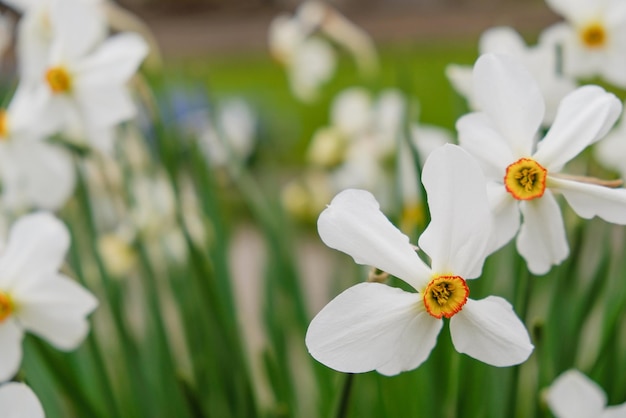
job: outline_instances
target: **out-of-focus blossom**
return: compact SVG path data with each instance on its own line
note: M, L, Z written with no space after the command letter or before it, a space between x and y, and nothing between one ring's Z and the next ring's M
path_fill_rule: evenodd
M600 161L600 163L620 173L621 178L626 178L626 106L625 110L618 125L611 131L607 135L605 139L595 145L594 148L596 158Z
M547 0L547 4L556 12L564 16L565 22L556 24L546 30L550 37L560 43L562 47L563 65L564 73L576 77L587 77L600 76L619 87L626 87L626 61L624 57L626 53L626 7L622 1L590 0L571 1L567 0Z
M75 176L71 158L65 150L44 140L44 132L38 130L39 125L36 116L43 102L33 101L31 96L22 88L18 88L7 109L0 109L0 176L2 183L1 201L6 208L14 211L32 207L50 210L57 210L64 204L74 190Z
M607 398L605 393L600 386L580 372L572 369L565 372L558 377L547 390L547 402L553 414L558 418L621 418L626 417L626 403L619 405L607 407Z
M39 400L33 391L26 385L22 383L10 382L0 386L0 410L3 418L44 418L45 414L42 406Z
M147 45L139 35L131 33L118 34L102 42L100 31L84 26L97 19L99 12L96 8L79 7L71 1L50 3L49 17L55 28L48 52L45 56L43 70L33 73L23 73L23 81L35 100L45 100L38 122L52 131L67 130L75 137L77 131L93 146L110 153L113 146L114 125L134 117L135 107L126 84L136 71L147 52Z
M353 257L356 263L370 265L403 280L418 292L413 293L379 283L368 282L355 285L337 296L312 320L306 335L306 344L312 356L325 365L341 372L358 373L374 370L386 375L394 375L417 367L428 358L443 324L443 317L449 318L452 340L456 350L486 363L500 367L518 364L526 360L533 350L527 331L508 303L504 299L492 296L476 301L468 298L469 292L466 281L480 275L489 244L492 219L480 166L465 152L455 145L446 145L434 151L425 163L422 180L427 191L432 221L419 239L419 247L432 259L431 266L426 265L409 242L409 238L392 225L381 211L375 198L367 191L350 189L339 193L319 218L318 230L324 243Z
M130 228L118 228L118 230L102 234L98 239L97 245L100 256L104 263L107 271L114 276L120 278L128 276L135 267L138 261L136 252L132 245L132 241L134 238L134 234Z
M496 225L493 245L495 250L509 241L517 234L517 249L527 262L530 271L536 274L543 274L567 257L569 250L561 213L553 192L561 193L576 213L583 218L598 216L611 223L626 224L626 189L605 187L603 183L594 179L568 176L561 173L563 167L589 145L604 137L621 113L621 104L616 97L597 86L583 86L566 96L560 104L553 124L543 139L538 142L538 133L544 114L545 105L539 88L529 72L510 55L486 54L477 59L473 74L474 88L481 112L472 113L461 118L457 123L460 144L480 162L487 178L489 197L496 216ZM520 212L524 219L520 227Z
M7 245L0 257L0 382L10 379L18 370L22 357L22 340L25 332L30 332L43 338L60 350L74 350L83 340L89 331L89 325L86 317L97 307L97 301L92 294L74 281L58 272L70 244L70 236L64 224L50 214L42 212L23 216L14 223L10 231Z
M327 4L317 1L305 1L293 16L283 15L278 16L271 22L269 30L269 48L273 56L286 67L292 91L299 99L307 102L314 101L317 97L320 87L332 77L336 66L336 55L331 45L323 38L316 34L325 35L350 52L355 58L358 66L367 76L376 71L377 61L375 49L369 37L364 32Z
M496 27L483 32L479 42L479 54L494 53L503 53L515 56L527 69L533 76L538 84L546 106L543 123L548 126L554 119L559 102L568 93L575 89L576 85L573 80L559 73L558 64L557 49L553 42L545 37L541 37L538 44L531 47L527 46L524 40L516 31L509 27ZM472 75L472 67L452 64L446 68L446 75L458 93L466 98L471 109L476 111L480 110L473 90Z
M289 214L302 221L314 221L332 197L335 192L328 175L325 171L317 170L308 170L300 177L292 180L283 187L281 194L281 201L283 206Z

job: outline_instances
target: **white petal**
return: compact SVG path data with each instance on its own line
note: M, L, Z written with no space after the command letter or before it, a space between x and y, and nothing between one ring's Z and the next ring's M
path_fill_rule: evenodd
M508 143L496 129L493 125L492 121L483 113L471 113L460 118L455 125L458 132L459 144L475 158L480 164L486 176L494 180L503 181L507 166L517 160L520 157L514 153Z
M356 263L374 266L405 281L418 290L426 286L431 277L431 271L418 256L414 249L409 242L409 238L394 226L379 209L379 204L371 193L362 190L348 189L338 194L327 208L323 211L318 220L318 231L323 242L328 246L343 252L353 257Z
M74 60L88 53L99 41L103 39L106 33L106 18L103 12L99 6L98 2L79 0L64 0L60 1L52 2L53 6L50 9L50 19L55 32L55 38L54 43L58 42L62 49L65 59Z
M518 32L517 32L511 27L502 26L488 29L481 35L479 42L479 50L482 54L487 53L501 53L508 54L520 57L523 57L527 49L525 42Z
M601 415L601 418L622 418L626 417L626 403L622 403L624 404L613 406L607 407Z
M547 400L549 407L556 417L561 418L577 418L600 417L606 403L606 396L603 390L594 382L581 373L576 370L569 370L561 375L553 382L548 391Z
M499 367L504 367L523 363L530 355L534 349L525 326L517 316L508 302L500 297L491 296L484 299L476 301L469 299L460 312L453 316L450 321L450 330L453 343L457 350L485 363Z
M309 351L314 358L329 367L342 372L358 373L376 370L385 375L394 375L404 371L414 369L427 359L435 343L443 322L431 316L424 310L421 296L416 293L410 293L378 283L361 283L346 290L330 302L312 321L307 331L306 344Z
M0 386L0 408L3 418L44 418L45 416L43 408L39 400L33 391L26 385L22 383L12 382Z
M122 84L127 82L135 73L148 52L148 45L140 35L133 33L123 33L114 36L108 39L92 54L81 61L74 69L77 74L77 78L76 83L85 84Z
M423 168L422 181L428 195L428 202L431 214L431 221L419 240L419 245L432 259L431 267L434 273L452 273L468 279L479 276L486 256L487 246L491 238L492 225L493 219L486 194L486 181L477 162L459 146L447 144L432 152Z
M584 21L589 19L589 16L598 16L606 6L607 0L595 0L591 1L587 0L546 0L546 3L555 11L563 16L572 23L581 23Z
M533 274L540 275L547 273L553 265L561 263L570 253L560 208L551 192L547 188L542 198L521 202L520 207L523 217L523 221L516 242L518 251L526 261L529 269Z
M0 285L3 289L8 290L15 286L25 286L32 281L38 280L40 274L53 273L60 268L70 243L69 233L65 225L51 214L42 212L22 216L14 223L10 231L7 246L0 259Z
M549 170L558 171L569 161L591 144L604 136L615 123L622 110L621 102L612 94L597 86L589 85L579 88L565 97L560 103L554 123L545 137L538 145L538 150L532 157Z
M373 106L372 97L366 89L357 87L344 90L334 99L331 109L331 121L333 125L340 129L344 135L351 136L364 132L370 126Z
M515 58L509 55L501 54L485 54L478 59L474 67L474 94L480 109L489 116L493 124L508 143L514 154L520 156L530 155L534 144L535 136L542 121L545 110L545 104L537 83L525 67Z
M76 89L75 95L76 101L81 111L85 125L94 129L107 128L113 125L131 119L135 114L135 105L126 87L122 85L93 85L84 85Z
M97 301L93 295L77 283L66 277L56 274L27 288L22 288L15 292L15 299L20 308L17 313L21 325L27 330L42 337L61 350L73 350L83 341L89 330L89 325L85 317L97 307Z
M516 234L520 226L520 211L518 201L511 196L502 183L494 182L487 183L487 192L489 200L494 216L494 225L491 243L489 253L495 252L510 241Z
M18 326L13 318L7 318L4 322L0 323L0 345L1 349L0 354L0 382L9 380L18 372L22 358L22 343L23 333L22 329Z
M618 188L613 188L548 176L549 187L554 190L561 192L574 211L580 216L587 219L597 216L609 222L622 225L626 224L626 189L622 187Z

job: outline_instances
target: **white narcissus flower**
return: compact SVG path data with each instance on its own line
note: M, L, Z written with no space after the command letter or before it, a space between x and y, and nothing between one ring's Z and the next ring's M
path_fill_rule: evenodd
M558 72L557 48L550 37L541 37L538 44L531 47L527 46L523 38L513 29L509 27L494 27L484 32L481 36L479 43L479 54L492 53L503 53L512 55L521 61L537 81L546 105L543 123L548 126L554 119L559 102L568 93L576 88L575 82L571 79ZM446 68L446 74L456 91L466 98L472 111L480 110L473 90L472 75L472 67L452 64Z
M558 418L621 418L626 417L626 402L620 405L607 407L607 400L606 395L602 389L593 381L577 370L569 370L560 375L552 384L549 388L547 394L547 402L553 414Z
M0 410L3 418L44 418L45 414L41 404L34 392L26 385L22 383L10 382L0 386Z
M42 125L54 130L80 131L92 145L106 152L111 152L113 145L113 132L115 125L133 117L135 113L135 106L128 90L127 83L137 70L148 51L147 44L139 35L132 33L117 34L101 43L97 32L83 31L82 25L76 25L76 21L90 21L89 17L96 11L90 9L72 8L71 3L55 2L51 6L51 17L55 18L57 27L65 29L54 33L44 71L35 76L24 78L24 82L31 88L33 97L44 97L45 105L38 116Z
M469 291L466 281L480 276L489 240L492 219L480 168L465 151L455 145L445 145L432 153L424 167L422 180L427 191L432 220L419 240L419 245L432 261L430 267L422 261L405 235L392 225L380 210L377 202L368 191L349 189L337 195L318 219L318 231L325 245L351 255L358 264L371 265L403 280L418 291L408 292L379 283L360 283L343 292L322 309L312 321L306 334L306 344L311 355L326 366L342 372L357 373L375 370L384 375L394 375L417 367L428 358L443 324L442 317L450 318L450 330L455 348L460 352L494 366L508 366L524 362L533 350L528 333L508 302L501 298L492 296L479 300L468 299Z
M63 206L74 190L75 175L71 157L65 150L44 140L44 132L35 130L39 127L35 116L42 103L33 101L31 96L19 86L7 109L0 109L0 177L3 185L1 199L4 206L11 210L19 210L32 207L49 210L56 210Z
M97 301L91 293L59 271L70 243L69 234L64 224L50 214L42 212L23 216L14 223L10 231L6 247L0 257L0 382L10 379L18 370L22 357L21 341L25 332L30 332L41 337L60 350L73 350L82 342L89 330L89 325L85 317L97 307Z
M475 64L473 76L475 93L482 111L463 116L457 123L460 145L480 162L487 179L488 192L496 220L493 251L508 242L517 234L517 249L526 260L529 270L535 274L544 274L567 257L569 250L561 212L553 192L561 193L576 213L583 218L599 217L611 223L626 224L626 189L605 187L600 180L568 176L560 173L566 163L575 157L589 145L601 139L613 125L621 112L621 104L616 97L597 86L582 86L561 100L554 122L545 137L538 142L538 134L545 108L539 88L528 71L510 55L487 54L480 57ZM520 223L520 212L524 219Z
M576 77L592 77L598 75L619 87L626 87L626 61L624 57L626 53L626 4L620 0L547 0L547 5L565 18L566 22L556 24L546 30L552 38L559 41L562 46L563 70L566 74Z

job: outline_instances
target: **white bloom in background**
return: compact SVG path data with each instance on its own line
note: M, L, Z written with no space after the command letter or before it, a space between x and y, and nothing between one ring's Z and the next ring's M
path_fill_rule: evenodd
M38 131L37 115L42 103L33 101L31 96L25 93L24 89L18 88L7 109L0 109L0 177L3 186L0 198L6 208L16 210L33 207L50 210L56 210L62 207L74 190L75 176L73 165L69 154L64 149L42 140L46 132Z
M33 391L26 385L22 383L12 382L0 385L0 410L3 418L44 418L45 414L42 406L39 400Z
M626 8L624 2L619 0L547 0L547 4L556 12L562 15L566 22L556 24L552 27L547 29L553 38L559 41L563 50L563 70L566 74L576 77L592 77L598 75L619 87L626 87L626 61L624 57L626 53Z
M317 97L320 89L332 76L335 70L337 60L335 52L330 43L318 34L332 39L336 44L350 52L354 57L359 68L365 75L371 75L377 71L377 55L373 43L367 34L327 4L319 1L307 1L302 3L295 14L291 16L285 14L278 16L271 22L269 30L269 48L273 56L286 67L292 91L301 100L308 102L314 101Z
M553 192L561 193L576 213L583 218L600 217L608 222L626 224L626 189L605 187L595 179L568 176L560 173L565 165L588 146L602 138L614 124L621 111L621 104L616 97L597 86L583 86L566 96L560 104L554 122L545 137L538 142L538 131L543 119L545 106L539 88L527 70L509 55L486 54L477 59L473 75L476 97L482 110L462 117L457 123L460 144L480 162L488 181L488 192L496 220L493 249L497 249L509 241L517 234L517 249L527 262L529 270L535 274L544 274L567 257L569 250L561 212ZM520 227L520 212L524 219Z
M533 76L538 84L546 106L543 123L549 125L554 119L558 105L562 98L576 88L576 82L558 72L558 65L557 48L549 37L541 37L538 44L531 47L527 46L523 38L513 29L509 27L494 27L484 32L481 36L479 43L479 54L494 53L503 53L515 56L527 69ZM446 75L457 92L466 98L471 110L480 110L473 90L472 75L472 67L450 64L446 69Z
M72 3L56 2L51 5L50 17L55 19L55 27L64 28L55 32L45 66L45 70L34 76L24 78L34 97L44 97L45 105L40 116L40 124L54 130L81 131L90 144L106 152L111 152L113 145L113 130L116 125L133 117L135 113L135 107L126 84L136 71L147 52L147 45L139 35L131 33L118 34L100 43L99 32L86 30L77 22L88 21L95 11L85 8L72 8Z
M598 143L594 146L595 155L599 162L607 167L617 171L620 174L621 178L626 178L626 107L624 107L624 111L618 125L612 130L607 135L604 140Z
M392 225L380 210L377 202L368 191L349 189L337 195L318 219L318 230L324 243L353 257L358 264L370 265L401 279L418 291L408 292L379 283L359 283L334 298L312 321L306 334L306 344L311 355L326 366L342 372L357 373L375 370L382 374L391 375L416 368L427 359L443 324L443 317L450 318L450 330L455 348L460 352L494 366L510 366L525 361L534 350L525 327L504 299L492 296L477 301L468 298L469 290L466 281L480 276L488 245L492 221L480 168L465 151L454 145L446 145L433 152L424 167L422 180L427 191L432 220L419 240L419 246L432 260L430 267L423 262L409 242L409 238Z
M23 216L14 223L10 231L6 247L0 257L0 382L9 379L18 371L22 357L21 341L25 332L30 332L41 337L60 350L73 350L83 341L89 330L89 324L85 317L97 307L97 301L92 294L74 281L58 272L70 244L70 236L64 224L50 214L42 212Z
M551 411L558 418L621 418L626 417L626 403L615 406L607 407L607 398L605 392L593 381L577 370L569 370L560 375L552 384L549 388L547 394L547 401Z

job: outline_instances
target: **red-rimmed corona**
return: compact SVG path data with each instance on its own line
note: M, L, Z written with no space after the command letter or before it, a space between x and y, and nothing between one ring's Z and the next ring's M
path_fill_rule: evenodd
M423 297L424 305L428 313L432 316L439 319L443 317L450 318L461 310L467 301L469 294L469 289L464 279L459 276L445 275L435 276L429 283L423 293Z
M546 188L547 169L531 158L521 158L508 166L504 178L504 183L507 191L517 200L530 200L542 197Z

